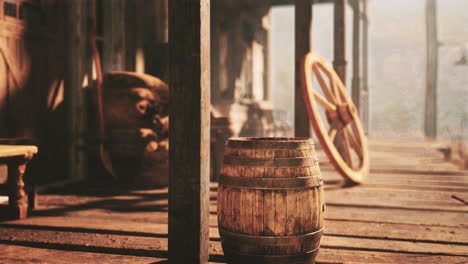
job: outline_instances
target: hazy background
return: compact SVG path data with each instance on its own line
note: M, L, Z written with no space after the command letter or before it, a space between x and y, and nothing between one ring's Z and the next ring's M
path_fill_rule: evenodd
M425 32L425 0L369 0L369 14L370 18L369 35L369 79L370 101L370 136L392 138L422 138L425 85L425 59L426 55ZM438 110L438 132L441 138L448 138L468 134L468 66L456 66L455 62L462 58L462 48L468 49L468 0L438 0L438 36L441 43L439 51ZM294 10L292 6L274 8L272 12L272 57L271 80L273 92L273 103L276 108L287 110L289 114L289 120L293 123L294 45ZM333 55L333 4L328 4L313 5L313 49L332 63ZM352 9L347 9L347 41L348 77L347 86L350 87L352 72ZM461 126L465 127L464 134Z

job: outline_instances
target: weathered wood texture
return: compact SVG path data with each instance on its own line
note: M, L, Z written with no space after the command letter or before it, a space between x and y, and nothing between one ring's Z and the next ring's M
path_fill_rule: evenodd
M295 108L294 112L295 136L300 137L310 137L311 133L310 128L310 123L308 119L301 88L301 69L304 56L311 51L311 40L312 18L312 0L297 0L295 3L295 73L295 99L294 104Z
M322 180L313 144L310 140L297 138L259 138L255 139L230 139L227 144L224 161L218 188L218 221L224 252L232 263L276 263L280 261L291 263L298 261L302 263L312 263L317 253L323 226L323 218L324 206Z
M169 4L169 36L170 76L169 80L170 94L170 111L171 123L170 128L169 179L169 258L171 263L208 263L208 253L209 196L210 128L210 1L206 0L171 0Z

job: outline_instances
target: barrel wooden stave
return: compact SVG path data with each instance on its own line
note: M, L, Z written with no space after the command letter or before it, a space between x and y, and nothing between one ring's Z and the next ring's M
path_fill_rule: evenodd
M247 140L229 141L225 153L225 163L222 169L218 193L218 222L224 251L231 263L297 263L313 263L319 243L323 225L323 214L324 206L322 181L313 144L308 140L295 139L291 141L286 139L277 139L272 142L261 140L251 143ZM289 243L298 237L309 236L315 234L308 240L304 240L300 243ZM301 187L296 184L299 179L308 184ZM249 243L248 239L241 243L242 239L252 237L254 242ZM258 242L258 241L277 241L276 244ZM295 160L309 160L303 164ZM274 183L281 180L281 184ZM240 180L246 181L241 184Z

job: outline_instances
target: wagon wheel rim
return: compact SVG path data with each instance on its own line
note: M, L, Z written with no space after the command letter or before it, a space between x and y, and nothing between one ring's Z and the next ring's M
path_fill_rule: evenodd
M302 66L302 90L308 115L317 138L328 158L337 171L347 180L354 183L362 183L367 177L369 173L369 161L367 149L367 141L363 131L358 112L354 104L351 99L347 94L346 90L341 80L332 67L327 64L325 60L315 53L310 53L305 56ZM338 137L341 138L340 142L343 142L342 155L333 141ZM313 76L315 76L321 90L314 89L313 82ZM325 119L321 117L320 109L322 109Z

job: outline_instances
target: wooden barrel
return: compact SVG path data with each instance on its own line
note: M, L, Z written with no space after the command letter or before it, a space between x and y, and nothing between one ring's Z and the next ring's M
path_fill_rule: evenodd
M230 263L253 263L257 264L266 263L313 263L318 250L323 228L323 214L325 209L323 194L323 183L313 143L309 138L233 138L228 141L225 153L218 189L218 224L224 253Z

